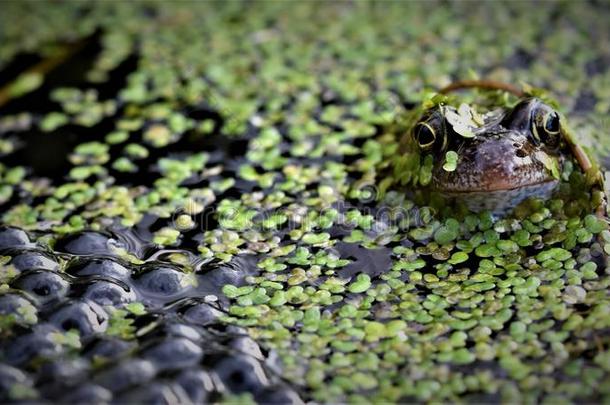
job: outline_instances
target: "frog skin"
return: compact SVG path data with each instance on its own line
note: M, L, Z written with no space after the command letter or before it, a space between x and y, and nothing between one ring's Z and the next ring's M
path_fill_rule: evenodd
M427 110L400 141L399 153L407 153L415 148L423 160L425 156L432 156L431 179L425 187L447 198L462 201L472 211L490 210L495 213L506 212L528 197L549 198L559 182L559 173L569 151L562 133L562 119L557 111L537 98L529 97L520 100L514 107L494 109L482 115L472 114L478 118L469 122L474 125L459 130L460 119L471 110L469 106L460 106L460 113L454 106L439 104ZM448 170L445 165L448 151L457 152L457 164Z

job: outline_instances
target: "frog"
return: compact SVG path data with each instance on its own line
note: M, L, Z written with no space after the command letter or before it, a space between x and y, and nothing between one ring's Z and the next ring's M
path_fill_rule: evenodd
M506 214L526 200L532 198L547 200L556 192L561 181L567 179L566 168L580 167L588 185L603 191L603 177L594 158L577 140L566 119L551 99L535 89L521 90L507 84L484 81L466 81L454 83L440 90L412 112L410 122L399 138L396 149L388 160L391 165L391 181L418 192L423 191L442 199L443 204L454 203L464 206L471 212L489 211L496 215ZM465 88L476 88L487 97L477 103L461 102L459 98L447 96L451 92ZM598 197L600 210L606 199Z

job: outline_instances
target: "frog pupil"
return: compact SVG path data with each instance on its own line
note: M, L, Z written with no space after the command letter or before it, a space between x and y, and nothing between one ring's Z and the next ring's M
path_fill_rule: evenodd
M559 117L557 113L554 112L550 114L547 117L545 124L545 130L549 133L553 134L559 132Z

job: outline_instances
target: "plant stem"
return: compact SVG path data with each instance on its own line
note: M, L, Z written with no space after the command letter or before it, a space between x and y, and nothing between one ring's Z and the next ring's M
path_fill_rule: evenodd
M469 88L478 88L490 90L501 90L509 92L519 97L523 97L525 94L522 90L515 86L505 83L497 81L491 80L460 80L454 82L438 91L443 94L458 90Z

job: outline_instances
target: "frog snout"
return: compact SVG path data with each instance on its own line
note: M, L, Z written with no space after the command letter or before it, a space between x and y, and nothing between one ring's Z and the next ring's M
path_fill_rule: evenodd
M548 170L539 158L544 154L539 147L520 134L506 133L500 133L484 138L475 139L471 144L464 147L458 153L458 163L455 171L448 172L440 168L435 172L435 184L437 188L457 192L507 190L545 182L553 179Z
M481 174L491 175L498 174L510 175L520 167L532 164L532 157L535 151L531 144L509 139L505 139L495 140L491 139L482 143L477 147L475 163L480 167Z

